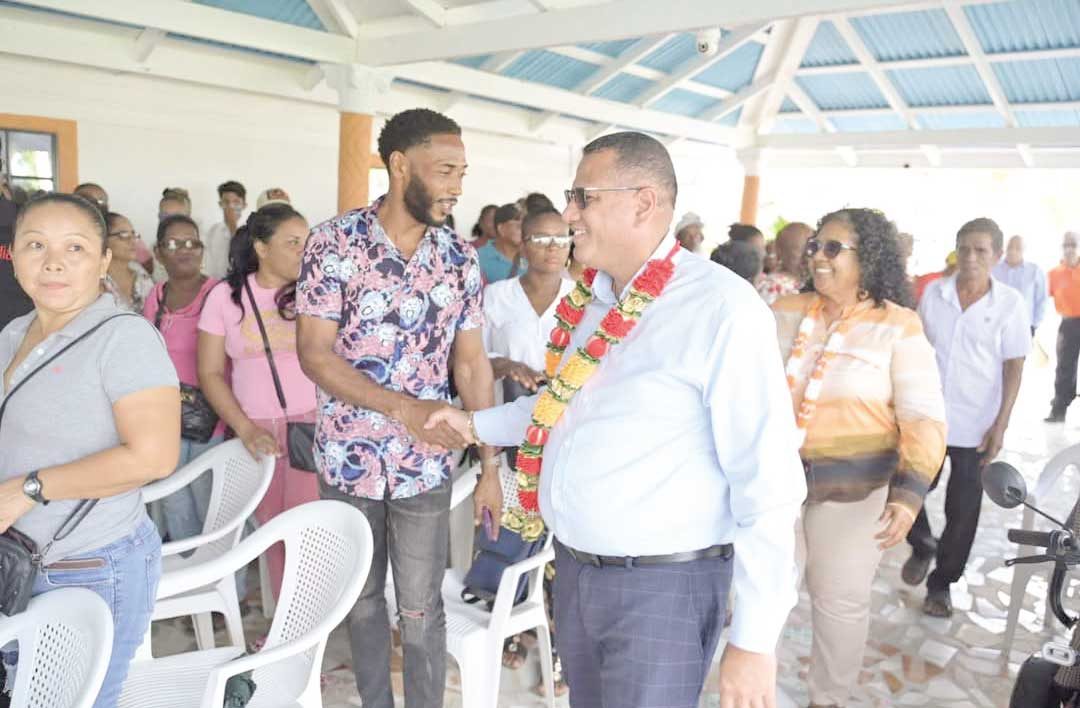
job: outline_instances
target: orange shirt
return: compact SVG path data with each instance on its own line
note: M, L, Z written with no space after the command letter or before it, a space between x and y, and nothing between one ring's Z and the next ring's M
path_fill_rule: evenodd
M914 288L916 304L920 301L925 290L928 285L944 276L944 271L924 274L915 278Z
M1062 263L1048 273L1049 291L1054 300L1057 312L1063 317L1069 318L1080 317L1080 264L1070 267Z

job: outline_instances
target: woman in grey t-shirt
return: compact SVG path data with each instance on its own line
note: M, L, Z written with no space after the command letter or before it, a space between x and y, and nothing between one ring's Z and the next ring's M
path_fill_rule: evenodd
M0 388L6 404L0 424L0 532L12 526L31 537L44 552L43 567L35 582L34 595L69 586L84 586L100 594L112 610L115 632L109 667L95 707L115 706L131 660L148 628L161 569L160 540L142 505L140 486L171 474L178 457L180 406L177 377L162 340L150 323L119 308L112 295L102 293L101 283L110 261L104 220L91 203L71 195L51 194L27 203L16 223L11 255L17 279L34 303L34 311L11 322L0 334ZM99 501L70 535L49 545L59 528L83 498ZM100 323L99 328L43 367L56 352ZM14 652L5 651L5 664L13 664Z

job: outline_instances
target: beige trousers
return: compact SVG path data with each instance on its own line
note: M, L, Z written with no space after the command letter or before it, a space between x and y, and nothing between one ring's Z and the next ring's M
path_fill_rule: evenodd
M810 701L815 705L845 705L860 674L869 627L871 588L882 553L874 536L883 528L879 520L887 502L888 488L884 487L871 493L867 499L857 502L827 502L804 505L801 521L796 524L797 561L811 598L813 639L808 679Z

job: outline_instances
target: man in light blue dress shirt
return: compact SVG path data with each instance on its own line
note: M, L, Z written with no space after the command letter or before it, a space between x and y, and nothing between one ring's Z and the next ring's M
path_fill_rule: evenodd
M600 137L585 148L563 217L573 228L576 258L600 271L593 285L594 296L566 351L567 358L583 345L649 260L673 255L674 275L663 293L645 310L636 328L607 354L550 432L539 481L540 510L556 540L555 619L572 708L696 707L724 626L729 589L739 594L719 671L722 707L775 706L775 648L788 613L797 601L793 528L806 492L792 408L770 311L750 285L727 269L677 248L671 227L677 187L671 159L660 142L636 132ZM427 425L448 422L466 438L504 447L520 443L529 424L536 395L469 416L452 408L433 415Z
M1041 323L1045 314L1048 298L1047 282L1045 272L1036 264L1024 260L1024 246L1022 236L1016 235L1009 240L1005 256L994 268L992 272L994 278L1019 291L1024 297L1030 318L1032 336Z

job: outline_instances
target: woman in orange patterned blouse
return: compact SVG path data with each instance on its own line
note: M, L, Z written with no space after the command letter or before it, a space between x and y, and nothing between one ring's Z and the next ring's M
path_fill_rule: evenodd
M797 530L799 563L812 601L813 645L808 679L811 706L844 705L860 671L868 630L872 582L883 551L904 539L922 505L923 498L945 454L944 403L933 352L916 313L908 308L910 297L894 225L879 211L847 209L825 215L807 246L815 292L780 298L773 307L799 429L804 436L801 452L807 476L808 496Z

